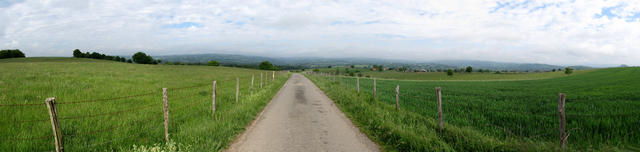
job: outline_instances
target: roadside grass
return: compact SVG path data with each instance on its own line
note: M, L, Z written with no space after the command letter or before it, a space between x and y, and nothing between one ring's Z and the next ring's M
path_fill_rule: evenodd
M289 77L288 73L277 73L275 81L270 81L271 71L266 71L226 67L166 65L143 65L91 59L57 58L26 58L22 59L0 59L0 104L42 104L47 97L56 97L63 136L65 151L104 151L136 149L132 146L158 147L166 146L164 139L162 88L167 87L170 115L170 137L174 145L188 145L190 151L219 151L225 148L256 116L271 99ZM12 151L49 151L54 149L52 133L47 108L43 105L31 106L0 106L0 126L3 126L0 135L0 149ZM212 84L217 79L217 109L215 114L211 114ZM236 105L235 100L236 77L240 78L240 101ZM261 90L259 87L260 72L269 77ZM251 75L255 75L253 93L249 91Z
M567 117L568 151L590 151L594 150L611 151L633 150L634 145L640 145L640 114L636 109L640 108L640 90L637 89L640 84L640 68L613 68L598 70L582 74L541 80L513 81L425 81L377 80L378 98L373 102L372 91L372 79L360 78L361 93L355 93L355 78L339 79L335 82L319 76L308 76L335 101L347 115L371 136L393 150L408 151L416 151L425 150L425 147L436 147L440 150L473 151L557 151L559 146L557 105L558 93L567 93L566 109ZM437 117L435 88L438 86L443 88L443 110L445 130L442 134L434 130ZM395 112L395 86L400 84L400 112ZM344 90L348 79L349 89ZM422 141L417 143L411 140Z

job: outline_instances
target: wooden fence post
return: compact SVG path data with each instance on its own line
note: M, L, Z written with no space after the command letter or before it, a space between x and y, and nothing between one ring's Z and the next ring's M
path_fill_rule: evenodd
M440 87L436 87L437 97L437 103L438 119L439 121L438 125L441 132L443 128L442 108L442 106L441 102L442 104L441 95L441 89Z
M396 111L399 111L399 86L398 84L396 88L395 87L395 92L396 94L395 93L396 97Z
M566 145L566 141L567 139L565 129L566 129L565 110L565 99L566 97L564 93L560 93L559 96L558 106L559 118L559 124L560 140L560 144L562 149L565 149Z
M376 92L377 92L376 85L376 78L373 78L373 95L374 101L375 101L377 97L375 96L377 95Z
M45 101L49 113L54 139L55 147L56 152L63 152L64 150L62 134L59 121L58 118L58 114L55 102L55 98L47 98Z
M275 79L275 71L272 71L272 81L276 80Z
M356 88L357 86L357 93L361 92L360 91L359 82L359 77L357 77Z
M260 76L260 88L264 87L263 86L263 74L261 71Z
M169 140L169 108L168 101L167 88L163 88L163 99L164 107L163 105L164 115L164 121L165 135L165 139L168 144Z
M254 82L254 76L252 73L251 83L250 88L250 92L252 93L253 88L254 84L253 86Z
M236 103L238 103L239 97L239 79L237 76L236 83L237 81L236 86L236 94L235 95Z
M213 81L212 92L212 114L214 114L216 110L216 93L217 81Z

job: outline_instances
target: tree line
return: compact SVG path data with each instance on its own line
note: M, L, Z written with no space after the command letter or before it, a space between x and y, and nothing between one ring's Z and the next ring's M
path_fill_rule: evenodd
M25 54L18 49L9 49L7 50L0 50L0 59L11 58L25 58Z
M133 55L131 59L127 59L124 57L107 55L96 52L84 52L84 53L78 49L73 50L73 57L78 58L88 58L95 59L110 60L129 63L148 64L157 64L163 62L160 60L155 60L150 56L142 52L138 52Z

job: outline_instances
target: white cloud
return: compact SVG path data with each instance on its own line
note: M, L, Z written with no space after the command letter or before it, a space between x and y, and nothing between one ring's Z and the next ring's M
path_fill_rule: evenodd
M276 56L319 56L330 57L359 56L416 60L471 59L516 62L535 62L557 64L631 64L640 65L640 7L640 1L593 0L589 1L526 0L506 1L501 0L399 1L364 0L346 1L288 1L171 1L110 1L72 0L32 1L28 0L23 2L14 1L0 9L0 48L20 48L29 56L70 56L73 49L99 51L109 54L128 54L142 50L154 55L172 54L213 53L219 52Z

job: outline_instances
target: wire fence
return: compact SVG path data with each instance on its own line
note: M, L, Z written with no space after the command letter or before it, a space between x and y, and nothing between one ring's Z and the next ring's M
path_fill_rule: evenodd
M558 107L547 104L532 102L535 108L524 108L528 106L521 105L526 101L505 103L497 106L487 102L479 104L474 102L446 101L443 102L443 114L446 118L451 120L453 124L459 124L464 126L471 125L481 125L476 123L483 123L487 126L501 130L508 136L520 138L526 138L530 139L543 137L547 139L557 139L553 136L559 134L556 127L561 123L565 123L567 117L573 123L585 119L597 118L599 120L606 118L605 123L615 122L614 120L627 120L626 123L639 123L631 119L640 118L640 113L604 113L580 114L569 111L565 112L563 104L562 114L559 113ZM360 89L360 94L368 94L372 96L372 101L377 101L389 104L396 104L396 97L395 84L402 84L397 80L382 80L384 84L374 84L374 78L340 76L336 79L335 73L322 73L314 72L308 74L321 80L330 82L341 88L346 90L355 92ZM405 85L409 85L409 89L404 89L400 86L399 98L401 107L405 110L421 114L436 119L438 118L436 107L436 100L435 89L432 95L423 95L426 88L422 89L419 84L401 83ZM470 98L464 97L467 93L459 90L457 91L449 91L449 97L455 96L457 100ZM595 122L593 127L602 131L603 127L610 127L610 124L596 124L600 122ZM550 130L537 129L531 130L532 126L534 128L555 128ZM473 96L482 96L484 95L475 91ZM569 132L574 131L579 128L569 128ZM610 130L617 133L621 131ZM529 122L536 119L535 123ZM503 100L508 100L512 98L506 98ZM563 133L565 129L561 127ZM590 136L590 132L585 135ZM425 107L434 107L430 108L425 109Z
M58 128L54 124L54 129L62 129L60 136L70 138L62 138L65 146L64 148L69 151L83 151L130 138L138 137L138 134L132 134L128 136L109 139L99 143L76 145L66 142L71 142L76 141L76 138L89 138L84 136L95 136L108 135L118 130L126 130L135 126L162 126L157 124L152 124L146 123L155 120L162 120L165 112L177 112L178 114L171 117L177 120L183 120L188 118L195 113L184 109L211 104L211 98L213 93L218 93L212 91L212 83L204 83L182 87L167 88L168 95L171 105L168 110L164 112L160 109L152 109L162 107L163 102L154 102L121 110L107 111L111 109L120 109L131 104L119 105L110 104L108 108L102 108L91 111L103 111L94 113L87 112L72 116L65 116L64 109L61 114L58 108L53 109L56 115L48 119L29 119L25 120L21 119L11 121L12 124L25 124L29 123L56 124L51 120L54 119L57 124L61 121L74 121L69 123L77 123L91 119L94 121L104 121L108 119L100 119L93 120L93 118L103 117L116 118L108 120L115 122L105 124L118 124L113 126L96 129L81 131L73 125L68 125ZM66 101L55 102L54 104L63 106L68 105L85 104L91 107L97 107L91 104L112 102L127 99L128 103L135 104L150 100L146 97L154 97L153 100L161 100L163 93L160 88L145 93L98 99L93 99ZM217 80L218 85L216 90L224 89L238 89L242 88L240 92L243 92L240 97L246 98L249 92L258 91L260 83L266 88L274 83L269 72L262 80L246 80L251 78L251 75L242 77L240 88L236 88L236 77ZM8 138L0 137L0 141L8 143L13 142L46 141L54 143L51 139L58 140L52 135L45 136ZM50 108L46 103L28 104L0 104L0 107L46 106ZM232 103L232 95L217 95L218 101ZM226 85L226 88L221 88L220 82L234 84L232 88L228 88L232 85ZM279 72L278 75L273 76L280 76L283 74ZM74 109L79 107L72 107L69 109ZM136 118L141 116L147 116L142 118ZM222 96L229 96L223 99ZM250 82L254 84L244 84ZM117 119L118 118L127 118L125 119Z

